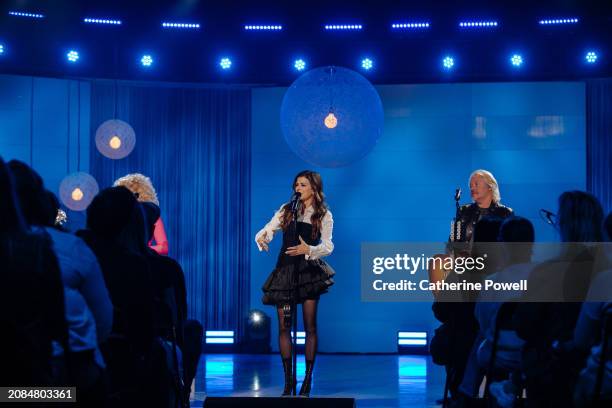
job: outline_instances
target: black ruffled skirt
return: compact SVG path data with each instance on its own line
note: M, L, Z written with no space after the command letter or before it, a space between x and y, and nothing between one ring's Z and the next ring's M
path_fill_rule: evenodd
M318 299L321 294L326 293L328 288L334 284L333 278L335 271L324 261L320 259L312 260L307 260L303 257L299 257L299 259L294 262L282 265L274 269L266 280L262 288L264 294L262 302L267 305L280 305L286 303L292 303L294 296L297 296L295 303L300 304L309 299ZM294 278L297 273L297 291L295 291L295 282Z

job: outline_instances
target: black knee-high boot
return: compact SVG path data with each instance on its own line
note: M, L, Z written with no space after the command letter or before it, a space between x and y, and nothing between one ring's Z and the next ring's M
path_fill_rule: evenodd
M285 379L285 382L283 392L281 396L291 396L293 388L292 367L292 361L291 357L286 359L282 359Z
M305 376L299 393L300 396L309 397L311 388L312 379L312 375L314 364L314 360L306 360Z

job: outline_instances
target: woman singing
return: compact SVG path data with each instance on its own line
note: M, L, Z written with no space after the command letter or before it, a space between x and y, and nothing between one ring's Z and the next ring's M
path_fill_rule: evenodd
M319 297L334 283L332 277L335 273L331 267L320 258L330 254L334 247L332 241L333 219L324 199L322 180L318 173L311 171L301 171L293 181L293 191L300 194L297 204L297 217L295 221L291 202L282 205L262 230L258 232L255 239L260 250L268 251L268 244L272 239L275 231L283 230L283 240L276 266L263 285L263 304L276 305L279 323L279 344L285 376L285 383L282 396L289 396L293 388L292 371L290 325L284 317L284 308L292 304L302 304L306 338L305 350L306 368L305 377L299 392L300 396L310 396L312 374L317 346L316 317Z
M133 174L128 174L118 179L114 182L113 187L122 186L128 189L135 194L138 201L141 202L151 202L159 207L159 203L156 192L149 177L143 175L139 173L131 173ZM156 251L159 255L168 255L168 241L161 217L154 223L154 233L153 238L149 243L149 247Z

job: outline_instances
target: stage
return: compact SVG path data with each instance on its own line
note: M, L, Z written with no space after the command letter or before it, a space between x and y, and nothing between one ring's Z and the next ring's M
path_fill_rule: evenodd
M443 395L445 373L443 368L432 364L430 356L388 355L350 355L325 354L318 355L313 376L312 397L351 397L356 399L358 407L433 407L438 405L434 402ZM281 395L283 383L283 372L280 357L276 354L249 355L245 354L203 354L200 361L191 403L192 407L201 407L206 396L265 397L275 397ZM298 390L304 370L303 356L298 357Z

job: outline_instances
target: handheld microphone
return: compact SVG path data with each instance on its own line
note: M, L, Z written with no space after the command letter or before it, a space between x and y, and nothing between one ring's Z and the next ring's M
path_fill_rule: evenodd
M291 211L295 213L298 210L300 202L301 194L300 192L295 192L292 196L290 204L291 206Z
M540 209L539 211L540 215L544 221L551 225L555 225L555 220L554 220L556 216L555 213L545 209Z
M461 188L457 188L455 194L455 198L453 199L458 202L460 200L462 191Z

